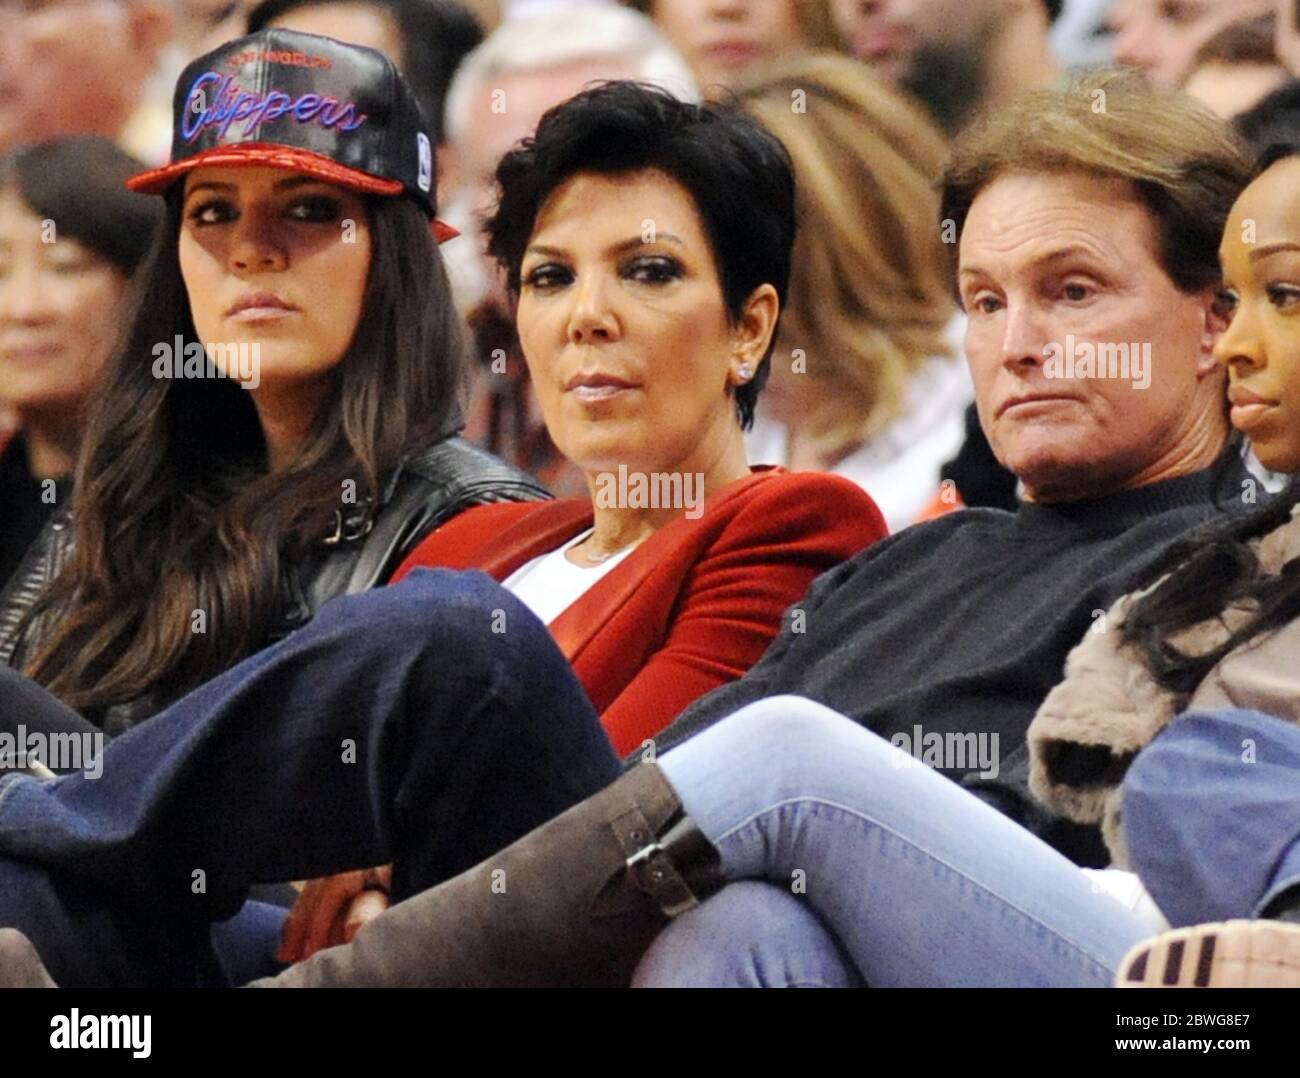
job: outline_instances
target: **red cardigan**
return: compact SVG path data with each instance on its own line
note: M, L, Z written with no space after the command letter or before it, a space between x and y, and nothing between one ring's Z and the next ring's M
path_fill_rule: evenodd
M888 534L876 504L852 482L834 475L762 468L710 496L699 519L679 517L659 529L550 623L549 628L585 688L617 752L624 756L652 737L699 696L746 673L778 632L783 612L801 598L813 578ZM588 498L496 504L468 508L423 540L400 566L392 581L421 566L482 570L501 581L531 559L554 550L592 526L593 510Z

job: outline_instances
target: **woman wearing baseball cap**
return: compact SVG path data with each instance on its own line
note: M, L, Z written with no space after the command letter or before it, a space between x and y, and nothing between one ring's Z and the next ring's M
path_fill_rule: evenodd
M436 242L455 234L435 217L431 146L419 108L392 64L379 52L287 30L268 30L227 44L188 65L176 85L171 162L127 180L127 187L165 199L165 221L137 277L134 302L88 424L70 515L57 517L39 538L0 608L0 655L113 735L307 621L328 598L382 584L423 535L468 504L545 497L533 480L454 437L463 340Z

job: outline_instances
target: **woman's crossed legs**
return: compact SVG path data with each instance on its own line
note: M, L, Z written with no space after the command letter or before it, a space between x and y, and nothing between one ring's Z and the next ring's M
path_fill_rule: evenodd
M730 880L766 881L733 896L729 887L674 922L656 941L638 968L636 984L694 984L853 983L859 978L874 986L1103 986L1130 945L1152 934L1149 923L1120 904L1066 858L959 786L841 715L803 698L784 696L753 704L663 756L659 762L692 818L719 850ZM798 903L814 916L795 916Z

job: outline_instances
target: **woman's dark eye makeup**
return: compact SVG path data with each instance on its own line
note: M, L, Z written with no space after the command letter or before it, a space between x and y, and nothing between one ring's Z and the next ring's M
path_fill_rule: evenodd
M630 260L622 267L622 274L643 283L656 284L664 284L682 277L682 266L677 260L668 256L641 256Z
M342 211L341 201L336 197L326 193L296 195L285 202L281 209L282 214L295 221L309 223L332 223L338 219ZM222 195L199 200L188 210L187 217L198 226L226 223L237 218L239 214L235 201Z
M683 267L677 259L667 256L637 256L622 263L619 268L620 276L631 279L643 284L660 285L679 279L683 274ZM547 262L531 268L523 277L523 284L536 289L544 289L562 286L572 282L574 272L568 267L556 262Z
M548 262L533 267L524 277L524 284L537 289L544 289L557 286L568 282L572 278L572 274L563 265L553 262Z
M1277 308L1293 308L1300 299L1300 286L1288 283L1272 283L1267 286L1266 293L1271 303Z
M294 200L286 207L288 213L300 220L316 222L333 222L341 215L341 204L337 198L323 194L310 194Z
M208 225L220 223L232 219L233 207L229 200L218 198L196 200L187 213L188 219L198 225Z
M1263 290L1269 302L1276 308L1283 310L1295 310L1300 302L1300 284L1288 282L1272 282L1264 285ZM1214 309L1219 316L1230 319L1235 313L1240 301L1236 290L1225 288L1218 291L1214 297Z

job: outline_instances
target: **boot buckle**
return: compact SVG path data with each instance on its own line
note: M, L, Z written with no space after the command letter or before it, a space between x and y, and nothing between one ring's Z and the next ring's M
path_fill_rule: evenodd
M679 870L672 854L674 828L660 841L649 825L640 809L633 807L610 823L625 855L626 869L639 888L653 899L668 917L675 917L699 905L698 898Z

